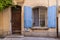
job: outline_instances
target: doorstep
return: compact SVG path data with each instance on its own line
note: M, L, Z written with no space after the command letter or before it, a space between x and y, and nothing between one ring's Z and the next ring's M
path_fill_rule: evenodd
M23 38L25 36L23 35L19 35L15 34L17 35L13 34L15 35L9 35L5 37L8 38Z

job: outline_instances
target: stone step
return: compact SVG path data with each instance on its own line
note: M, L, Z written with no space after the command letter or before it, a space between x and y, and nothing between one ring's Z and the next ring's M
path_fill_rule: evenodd
M6 36L6 38L23 38L25 36L23 35L10 35Z
M24 35L26 36L30 36L41 37L56 37L56 32L25 32Z

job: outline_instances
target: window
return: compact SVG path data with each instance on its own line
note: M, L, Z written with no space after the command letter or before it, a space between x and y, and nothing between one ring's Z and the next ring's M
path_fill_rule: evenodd
M34 7L33 10L33 26L36 27L46 27L47 25L47 7L41 6L37 7Z

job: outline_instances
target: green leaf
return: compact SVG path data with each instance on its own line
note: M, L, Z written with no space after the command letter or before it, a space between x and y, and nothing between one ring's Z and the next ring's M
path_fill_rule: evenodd
M0 0L0 11L4 10L5 8L11 6L12 4L12 0Z

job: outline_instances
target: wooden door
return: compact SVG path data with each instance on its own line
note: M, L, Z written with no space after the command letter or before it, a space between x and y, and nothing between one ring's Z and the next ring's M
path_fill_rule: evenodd
M11 13L12 16L11 18L12 22L11 20L12 26L12 34L21 34L21 7L19 6L15 6L17 7L12 7L11 12L12 10L12 15Z

